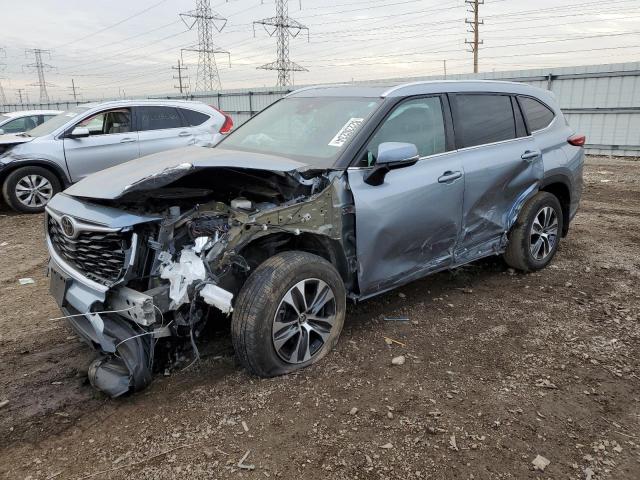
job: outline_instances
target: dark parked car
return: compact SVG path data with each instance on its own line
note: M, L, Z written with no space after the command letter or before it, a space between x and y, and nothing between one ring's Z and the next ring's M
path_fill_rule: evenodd
M140 389L150 383L155 348L187 344L197 357L197 341L206 323L232 316L231 331L237 357L248 370L263 377L287 373L318 361L335 345L343 325L347 298L358 302L429 274L493 255L503 255L509 265L525 272L541 269L551 261L577 209L581 194L584 139L569 126L550 92L517 83L469 81L465 82L423 82L392 87L317 87L295 92L263 111L212 149L190 147L149 156L93 174L54 197L46 207L47 239L50 256L51 292L77 332L101 355L88 372L93 385L113 396Z

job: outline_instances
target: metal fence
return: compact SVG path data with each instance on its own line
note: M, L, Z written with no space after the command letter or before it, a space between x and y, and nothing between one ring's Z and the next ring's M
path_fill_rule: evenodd
M628 156L640 156L640 62L629 63L485 73L446 76L446 80L471 79L504 80L522 82L550 90L555 94L571 125L578 131L587 135L587 153ZM292 89L254 88L255 89L228 90L207 94L193 94L182 96L173 94L148 96L151 98L186 99L201 101L220 108L232 116L236 125L240 125L256 113L288 93ZM54 109L65 110L81 102L54 102L48 104L0 105L0 110L9 111L31 109ZM443 76L399 78L354 83L363 84L393 84L427 80L442 80Z

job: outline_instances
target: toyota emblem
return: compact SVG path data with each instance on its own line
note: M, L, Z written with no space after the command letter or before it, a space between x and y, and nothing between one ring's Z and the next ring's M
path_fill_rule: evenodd
M70 238L74 238L76 233L75 222L71 217L65 215L61 218L60 223L63 232L66 237Z

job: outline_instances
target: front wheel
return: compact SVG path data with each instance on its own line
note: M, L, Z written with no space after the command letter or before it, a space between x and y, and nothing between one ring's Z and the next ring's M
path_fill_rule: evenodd
M43 211L45 206L52 197L61 190L60 182L54 173L45 168L37 166L25 166L17 169L9 174L4 182L3 191L3 195L6 202L10 207L16 211L24 213L38 213Z
M540 192L525 203L512 230L509 235L509 242L504 257L507 265L525 272L539 270L547 266L551 261L557 251L563 227L562 209L557 197L547 192Z
M329 352L336 343L343 326L346 308L346 294L343 282L335 267L321 257L305 252L291 251L277 254L261 264L249 278L241 290L236 303L232 321L232 338L235 351L240 363L252 373L262 377L270 377L285 374L317 362Z

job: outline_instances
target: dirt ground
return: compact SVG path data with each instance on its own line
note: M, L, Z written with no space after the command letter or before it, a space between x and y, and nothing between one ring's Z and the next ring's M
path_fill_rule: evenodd
M0 477L9 479L158 478L407 479L639 479L640 467L640 162L590 157L585 173L586 187L580 211L551 268L528 276L511 271L497 258L424 279L350 309L338 348L318 364L295 375L265 380L251 377L235 364L228 332L209 345L205 359L187 370L156 377L148 391L113 401L93 391L84 374L92 355L62 320L50 320L61 315L48 294L42 218L0 211L0 406ZM544 471L535 471L532 462L538 454L551 461ZM391 365L393 356L405 355L404 365ZM36 284L19 285L19 278L32 277ZM386 321L384 317L405 317L410 321ZM385 336L398 342L386 345Z

